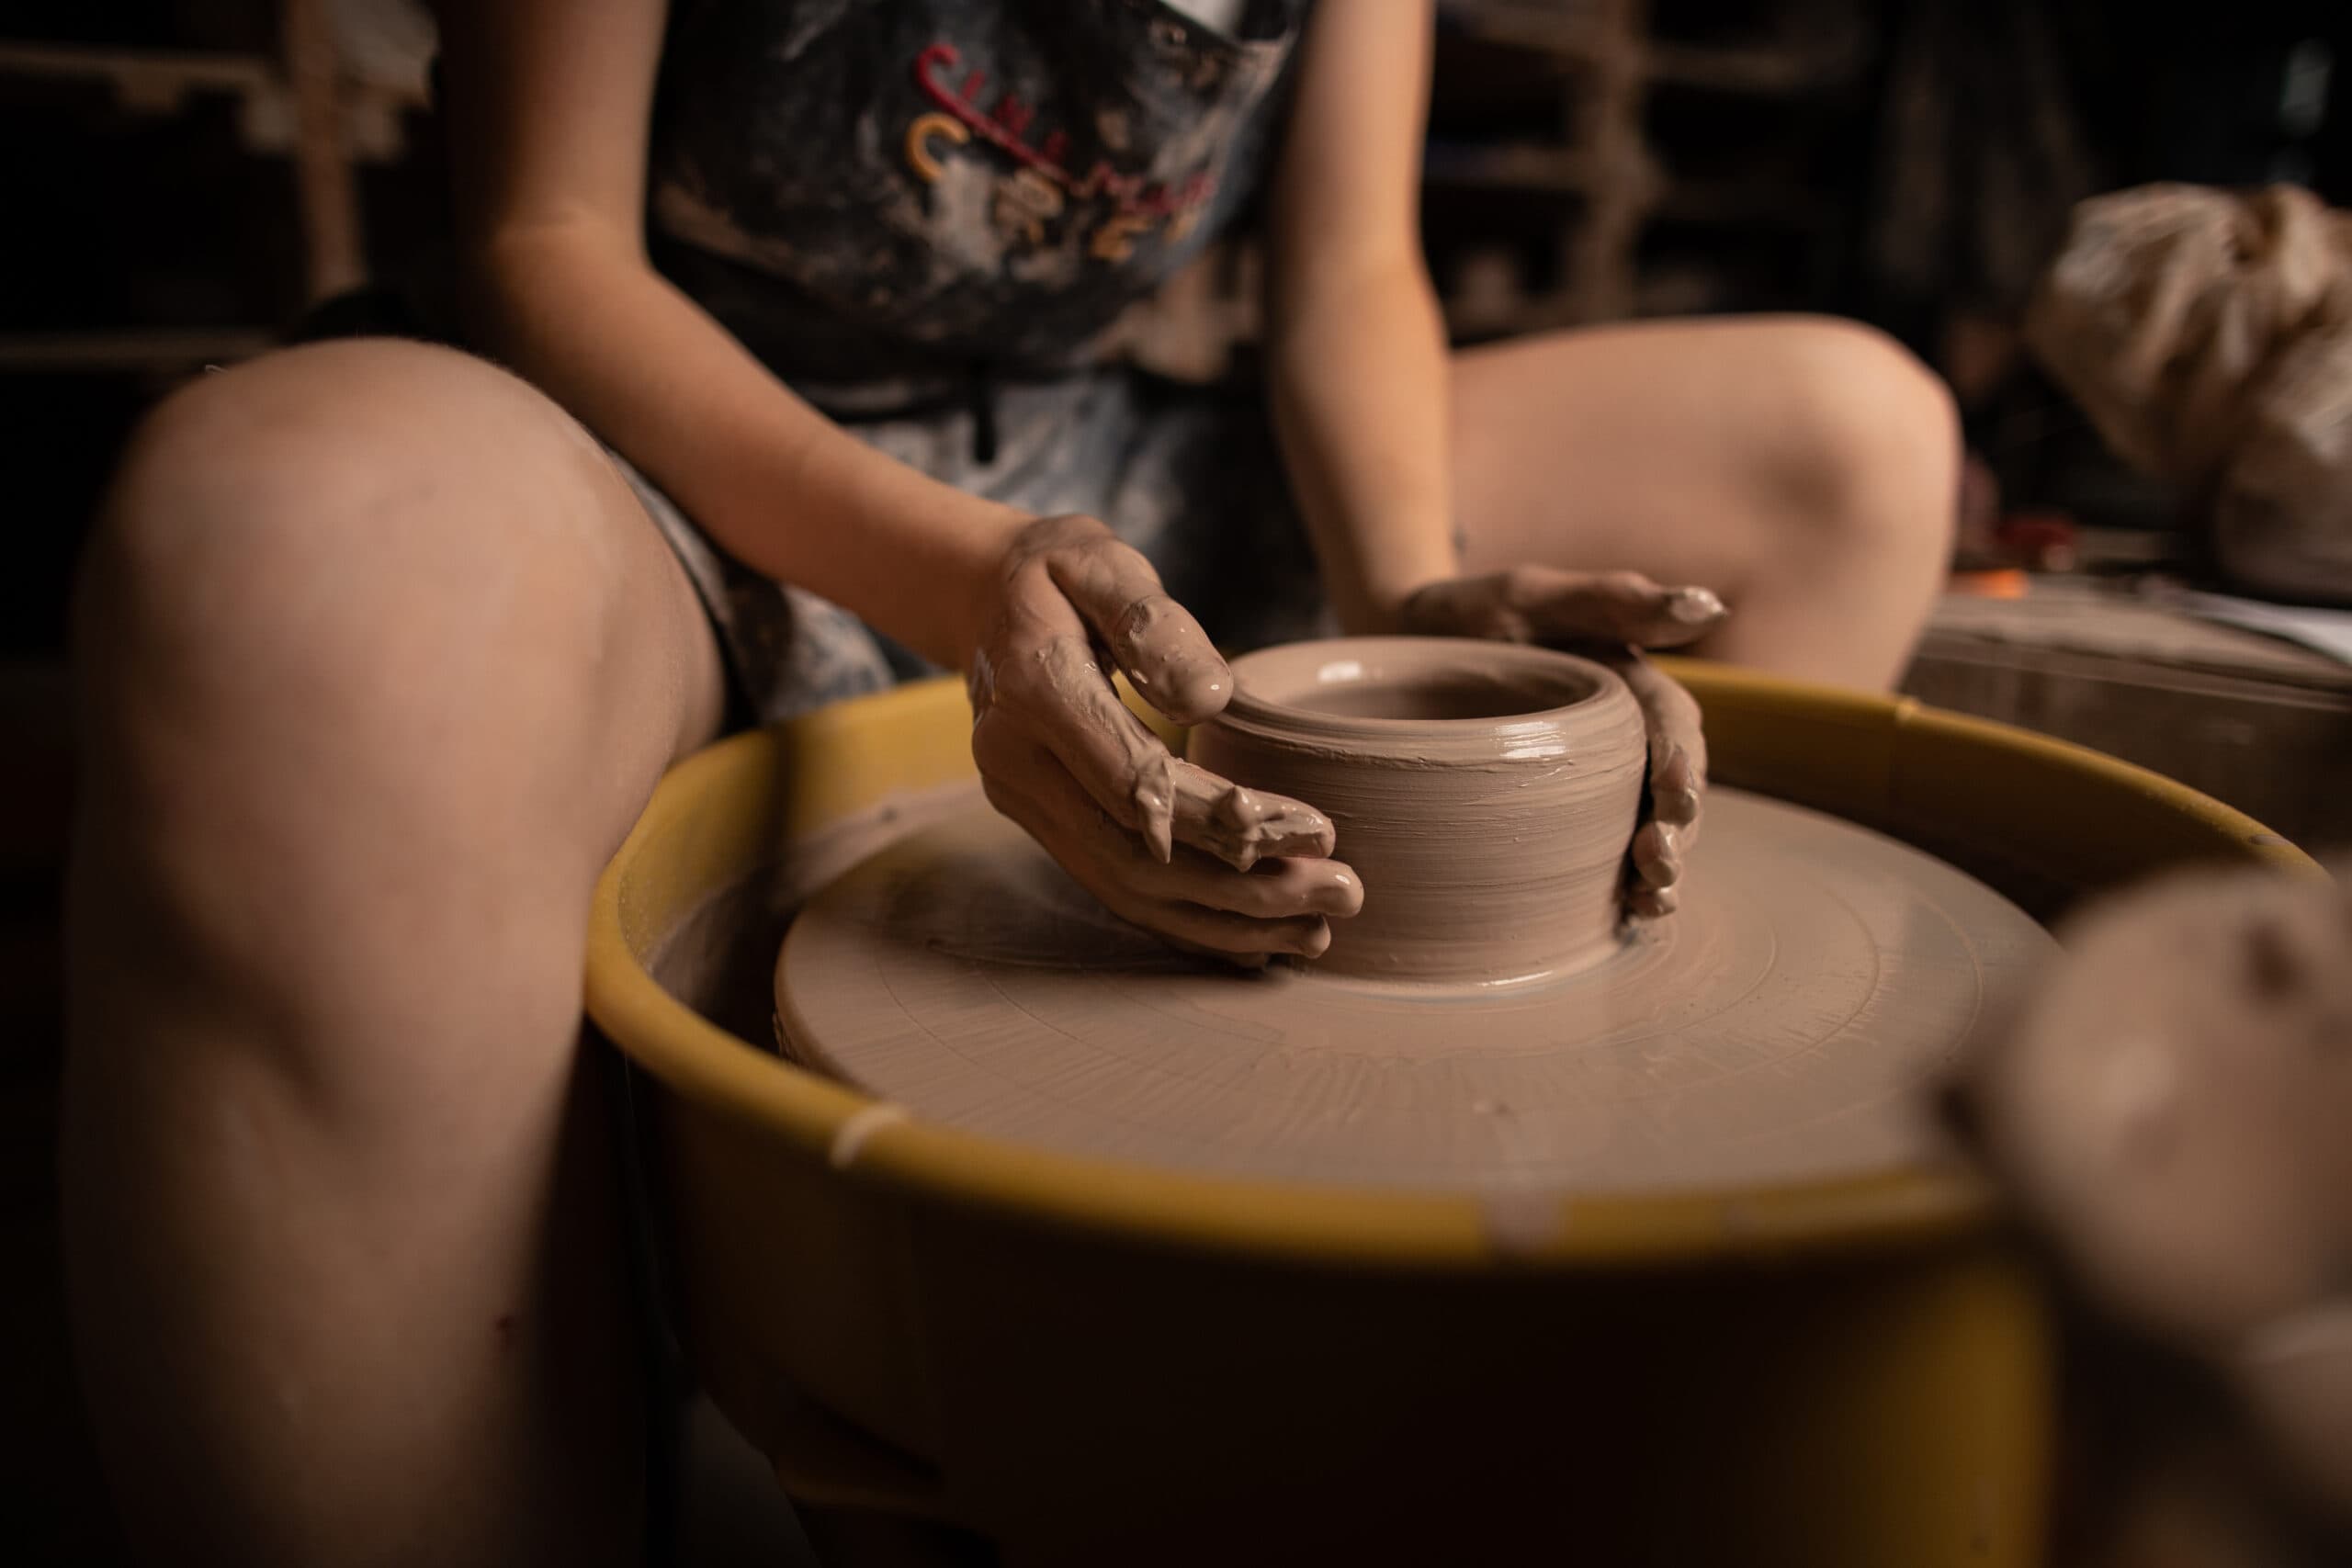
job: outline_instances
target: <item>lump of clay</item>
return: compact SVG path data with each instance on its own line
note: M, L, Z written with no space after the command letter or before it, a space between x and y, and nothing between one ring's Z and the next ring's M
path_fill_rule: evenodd
M2245 196L2190 186L2154 185L2096 198L2078 206L2065 246L2044 279L2026 322L2027 337L2047 368L2083 406L2111 447L2129 463L2178 488L2197 507L2220 569L2243 587L2285 598L2352 602L2352 215L2329 209L2302 189L2280 186Z
M2050 1239L2077 1283L2114 1320L2210 1367L2230 1385L2279 1458L2319 1502L2352 1525L2352 900L2329 882L2242 871L2183 875L2091 910L2068 934L2067 955L2004 1032L1988 1035L1966 1065L1960 1095L1973 1140L2017 1207Z

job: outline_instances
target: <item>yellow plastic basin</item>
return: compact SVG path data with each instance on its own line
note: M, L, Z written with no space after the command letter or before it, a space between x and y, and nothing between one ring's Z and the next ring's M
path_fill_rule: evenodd
M942 681L854 702L714 746L672 772L600 883L589 938L588 1012L650 1083L644 1127L675 1305L698 1373L799 1498L948 1520L1000 1543L1007 1562L1502 1562L1504 1542L1554 1541L1546 1561L1838 1565L2025 1564L2038 1561L2052 1418L2044 1321L2031 1282L1974 1183L1953 1171L1908 1168L1791 1188L1528 1202L1246 1183L1062 1157L899 1118L700 1016L652 976L673 937L842 826L971 778L962 693ZM1709 666L1674 665L1704 705L1717 779L1849 816L1946 856L2045 915L2077 896L2192 859L2312 864L2253 820L2139 768L2007 727ZM773 958L773 931L748 931L749 962Z

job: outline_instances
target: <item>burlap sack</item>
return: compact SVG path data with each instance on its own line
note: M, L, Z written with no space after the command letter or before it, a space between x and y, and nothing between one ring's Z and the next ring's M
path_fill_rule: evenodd
M2118 455L2192 497L2220 569L2243 588L2309 602L2352 602L2352 214L2330 210L2300 187L2276 186L2248 196L2183 185L2154 185L2091 199L2077 206L2065 246L2040 286L2027 319L2027 339L2050 372L2077 399Z

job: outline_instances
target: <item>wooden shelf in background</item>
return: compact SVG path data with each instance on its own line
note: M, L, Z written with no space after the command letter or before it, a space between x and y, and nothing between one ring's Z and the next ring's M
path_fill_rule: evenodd
M1660 84L1735 94L1785 96L1818 91L1850 78L1860 64L1856 51L1844 48L1812 48L1787 45L1701 46L1653 43L1645 50L1645 62L1651 80Z
M1463 187L1498 188L1582 195L1614 178L1648 179L1650 172L1645 164L1611 170L1589 153L1567 148L1490 143L1474 147L1433 142L1425 152L1423 176L1425 184Z
M196 369L209 364L225 364L254 356L276 345L276 334L258 329L161 329L0 335L0 374L71 373L164 373Z

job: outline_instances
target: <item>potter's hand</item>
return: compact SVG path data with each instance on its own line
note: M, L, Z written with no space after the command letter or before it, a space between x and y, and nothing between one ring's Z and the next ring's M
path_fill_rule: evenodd
M1645 817L1631 847L1627 908L1635 917L1657 918L1675 911L1683 856L1696 843L1708 757L1696 703L1684 689L1640 656L1639 649L1679 647L1695 640L1721 624L1726 610L1717 595L1702 587L1663 587L1634 572L1584 573L1527 565L1499 572L1443 580L1425 586L1408 597L1398 611L1403 630L1420 635L1470 637L1566 648L1611 665L1625 679L1644 713L1650 746Z
M1363 890L1350 869L1331 860L1335 831L1322 813L1292 799L1244 790L1177 758L1118 698L1105 664L1124 671L1137 693L1175 723L1195 724L1221 711L1232 693L1231 674L1195 621L1167 595L1152 566L1098 521L1069 515L1038 520L1019 532L983 591L976 640L965 661L975 716L973 751L990 804L1029 833L1112 912L1184 948L1255 964L1278 953L1316 957L1330 942L1327 918L1355 913Z

